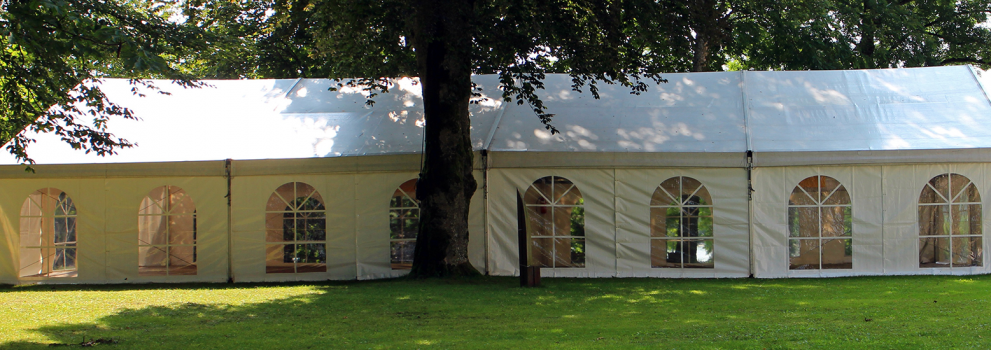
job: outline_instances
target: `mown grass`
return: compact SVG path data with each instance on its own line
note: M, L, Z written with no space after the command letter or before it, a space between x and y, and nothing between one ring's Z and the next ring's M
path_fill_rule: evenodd
M347 348L371 349L560 348L641 348L686 349L709 348L991 348L991 276L916 276L900 277L765 280L743 279L711 280L631 279L545 279L543 288L521 289L516 279L490 277L456 281L420 281L402 280L308 284L254 285L235 284L0 287L0 349L41 348L53 343L79 344L85 339L114 338L119 344L99 346L132 349L306 349Z

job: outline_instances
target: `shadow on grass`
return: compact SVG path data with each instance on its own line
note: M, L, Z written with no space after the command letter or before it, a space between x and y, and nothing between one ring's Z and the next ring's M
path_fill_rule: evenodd
M911 276L828 279L774 280L566 279L544 279L544 288L519 288L517 279L488 277L455 281L433 280L398 280L326 283L126 285L98 286L34 286L0 287L0 293L51 292L148 292L147 299L173 290L198 292L235 297L271 293L280 288L304 287L304 293L257 302L188 300L162 306L128 307L90 322L65 322L29 329L49 341L0 343L0 349L45 348L51 343L77 344L90 339L112 339L120 343L105 345L129 349L146 349L417 348L435 345L445 348L505 348L525 342L563 347L613 346L688 347L699 342L714 342L730 347L760 347L801 346L811 338L856 345L859 338L891 333L905 346L953 335L937 324L957 321L991 323L991 319L955 311L988 307L988 301L974 299L974 291L987 289L991 276ZM928 321L915 325L913 319ZM830 331L845 328L845 333Z
M397 337L397 332L446 317L446 310L428 307L421 303L458 297L443 291L449 286L461 286L453 289L468 289L472 293L513 289L515 281L499 277L449 281L431 280L422 281L405 279L355 282L252 284L172 284L79 286L62 285L0 286L0 293L65 292L151 292L149 296L173 290L192 291L226 291L251 293L251 289L282 288L305 287L309 290L305 294L255 303L238 304L236 299L226 303L190 301L162 306L149 306L122 310L91 322L67 322L63 324L43 326L29 330L51 340L44 342L13 342L0 344L0 349L45 348L55 345L79 347L81 343L96 339L114 340L118 344L97 344L124 348L189 349L229 349L329 348L362 346L368 344L389 348L428 344L433 340Z

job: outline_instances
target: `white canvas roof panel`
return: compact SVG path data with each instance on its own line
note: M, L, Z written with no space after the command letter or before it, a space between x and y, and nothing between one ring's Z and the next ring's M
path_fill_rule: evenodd
M652 86L638 97L622 86L600 84L600 100L571 90L571 79L565 75L548 75L541 95L560 134L550 135L528 105L502 102L497 76L475 76L484 98L471 106L473 148L499 152L581 152L585 158L595 153L710 154L740 154L752 149L758 155L801 154L802 164L816 164L816 159L856 157L856 153L865 151L985 149L991 147L991 103L986 92L988 76L978 77L969 66L847 71L664 73L668 82ZM39 135L28 153L41 164L185 161L232 159L279 159L419 153L421 149L423 119L419 85L401 79L389 92L377 95L373 106L365 105L365 93L359 89L328 90L332 82L322 79L207 81L212 87L185 90L165 82L156 83L172 96L149 93L147 97L133 96L125 80L106 80L103 87L112 100L132 109L141 121L112 120L109 131L138 144L135 148L121 150L118 156L103 158L74 151L52 135ZM3 163L14 164L12 157L3 155Z
M640 95L632 95L629 88L616 85L599 84L600 99L595 99L590 92L579 93L572 90L570 77L566 75L549 75L545 81L546 90L541 95L548 112L555 114L551 122L561 133L554 135L547 131L530 108L513 104L504 115L490 147L490 151L530 151L553 152L577 151L588 152L745 152L746 142L739 73L723 73L666 74L662 76L669 82L652 86Z
M966 66L928 68L837 71L747 72L745 90L749 105L748 115L753 152L895 150L925 150L991 147L991 105L970 68Z

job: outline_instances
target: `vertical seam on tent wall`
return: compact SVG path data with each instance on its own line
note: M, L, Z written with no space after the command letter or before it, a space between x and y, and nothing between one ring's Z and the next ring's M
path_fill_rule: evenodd
M753 237L754 233L753 187L752 172L753 168L753 155L751 133L749 122L749 105L746 91L747 83L746 79L747 71L741 71L740 81L742 105L742 116L744 120L744 127L746 147L747 162L746 167L748 186L747 190L748 206L748 226L749 274L752 278L756 275L755 270L754 241Z
M618 263L619 259L618 226L619 221L618 218L618 201L619 199L617 191L617 185L618 181L617 174L617 170L614 166L613 171L613 195L614 201L613 206L614 220L613 224L614 228L614 269L613 276L616 277L619 275Z
M968 64L967 66L968 66L972 75L972 76L978 85L981 89L984 95L987 102L991 105L991 96L988 95L988 91L987 89L988 87L984 85L982 81L978 78L976 71L972 65ZM987 73L987 74L991 74L991 73Z
M359 232L358 225L359 221L358 216L358 190L359 186L357 173L351 175L352 177L353 190L352 207L353 211L352 221L354 241L354 246L355 278L356 280L360 279L359 256Z
M233 173L232 169L233 165L233 160L229 158L225 160L225 177L227 188L227 193L226 197L227 201L227 244L228 282L234 282L233 255L233 247L232 208L232 181Z
M103 230L102 235L103 239L104 271L103 278L108 280L110 266L109 261L109 252L107 248L107 232L108 212L107 208L109 203L108 198L109 188L108 177L108 173L105 167L104 181L103 220ZM77 262L79 257L78 250L78 242L77 245ZM78 273L78 261L77 263L77 275ZM77 238L78 236L78 230L77 232Z
M483 185L482 183L483 201L482 215L483 229L483 275L489 275L489 224L488 220L489 208L488 172L489 172L488 161L488 151L484 149L481 150L482 157Z
M750 125L749 124L750 118L749 114L750 114L748 98L746 90L747 86L746 76L748 72L744 71L741 71L741 94L743 111L744 126L746 145L746 151L752 151L752 142Z
M753 229L754 223L753 196L754 191L753 186L752 169L753 171L753 152L748 150L747 152L746 169L747 176L748 220L747 226L748 230L748 251L749 273L751 277L755 276L754 238L753 240L754 231Z
M884 262L887 257L884 253L884 246L886 246L884 236L884 228L887 224L888 218L888 210L884 207L884 203L887 198L887 194L884 193L888 191L885 187L884 169L884 164L881 167L881 274L883 274L888 268Z
M509 103L503 101L502 107L494 122L492 127L489 132L486 138L482 148L484 150L488 150L494 137L494 135L498 128L501 123L501 120L508 107Z

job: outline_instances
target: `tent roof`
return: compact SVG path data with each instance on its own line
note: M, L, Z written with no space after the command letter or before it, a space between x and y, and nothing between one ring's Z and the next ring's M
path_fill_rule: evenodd
M626 87L600 85L600 99L571 90L571 79L565 75L548 75L541 95L561 134L551 135L539 122L529 106L501 101L497 76L475 76L485 99L471 105L473 146L476 150L505 151L627 153L742 153L746 151L780 153L939 150L991 148L991 73L981 77L969 66L923 68L839 71L733 72L664 74L668 82L652 86L642 95L631 95ZM410 80L400 80L389 93L377 95L373 106L366 105L363 93L355 88L331 92L329 79L238 80L207 81L212 87L187 90L158 81L158 85L173 95L149 94L143 98L132 95L127 80L105 80L103 87L112 100L132 109L141 121L113 120L109 130L139 145L116 156L104 158L73 151L52 135L39 135L28 152L41 164L182 161L232 159L270 159L418 153L421 148L423 119L419 87ZM5 154L4 163L13 164L13 158Z

